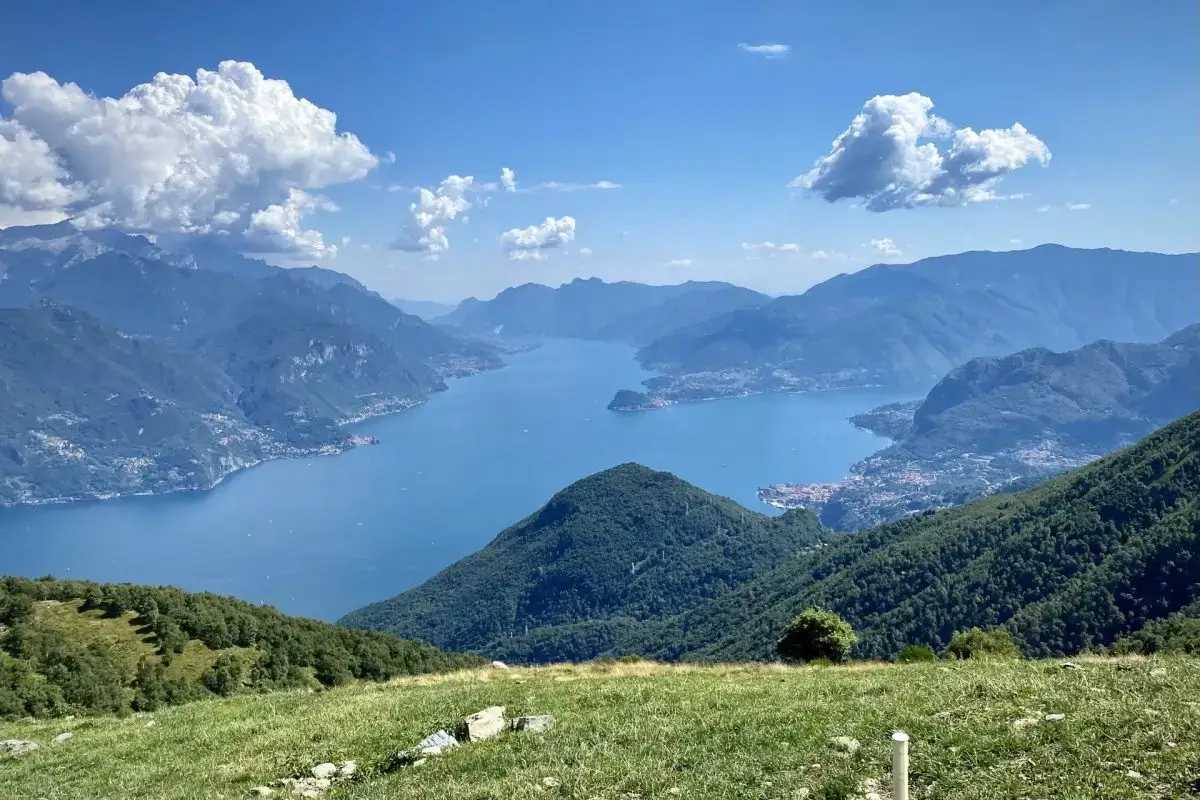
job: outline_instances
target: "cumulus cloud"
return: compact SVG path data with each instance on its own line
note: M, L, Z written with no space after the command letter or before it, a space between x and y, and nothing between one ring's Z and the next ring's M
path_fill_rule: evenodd
M503 167L501 171L501 178L500 183L506 192L516 192L516 183L515 172L511 169L507 167Z
M568 215L560 218L547 217L544 222L524 228L514 228L503 233L500 238L501 247L513 259L540 259L544 257L547 250L557 248L574 240L576 229L576 220Z
M251 214L248 226L243 235L242 249L253 252L278 253L297 253L316 258L331 258L337 255L338 247L325 242L320 231L303 228L302 217L316 210L337 211L338 207L327 199L293 188L284 202L270 205ZM227 223L235 223L238 217L229 216Z
M683 258L681 259L676 259L672 260L667 263L668 267L691 267L694 261L690 258Z
M903 255L902 251L896 246L892 239L885 237L881 238L871 238L869 245L873 250L886 256L899 256Z
M1000 178L1032 161L1047 165L1052 157L1046 145L1018 122L1005 129L974 130L968 127L958 128L931 113L934 101L924 95L913 93L902 95L880 95L869 100L847 129L834 140L830 154L818 159L809 171L793 180L792 185L829 201L858 200L871 212L926 206L955 206L1006 198L995 191ZM946 140L942 150L931 139Z
M298 253L320 255L307 249L321 241L319 234L291 226L289 215L319 208L293 195L363 178L380 160L352 134L338 131L336 114L295 95L287 82L266 78L252 63L224 61L213 71L201 69L194 76L161 73L118 98L90 96L74 83L63 84L44 73L14 73L0 85L0 93L12 108L11 119L0 119L0 201L21 209L58 209L84 227L114 227L141 232L219 235L259 240L265 225L286 233L277 241ZM258 216L260 229L249 230Z
M446 232L446 225L472 206L466 195L474 183L474 176L451 175L441 181L436 190L421 188L418 193L418 200L410 205L411 215L400 238L393 246L397 249L409 252L421 253L435 259L451 247Z
M743 251L754 253L766 253L772 256L780 254L790 254L794 255L800 253L800 248L798 244L794 243L782 243L778 244L770 241L756 243L742 242L740 246Z
M783 58L790 53L790 45L784 44L774 43L754 45L746 43L739 43L738 48L745 52L761 55L771 59Z

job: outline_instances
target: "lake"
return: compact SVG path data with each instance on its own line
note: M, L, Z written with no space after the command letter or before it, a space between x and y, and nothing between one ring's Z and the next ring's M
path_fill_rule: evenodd
M886 443L848 424L846 417L882 403L911 398L869 391L763 396L694 404L632 414L611 413L605 408L617 388L635 388L644 377L627 346L555 339L534 351L514 357L507 368L458 381L421 407L354 426L356 431L377 436L381 443L329 457L274 461L232 475L212 491L0 511L0 574L41 575L173 585L271 603L286 612L329 620L420 583L451 562L484 546L503 528L536 510L556 491L589 474L630 460L672 472L710 491L728 496L754 509L771 511L755 497L758 486L775 482L823 482L842 478L850 465Z

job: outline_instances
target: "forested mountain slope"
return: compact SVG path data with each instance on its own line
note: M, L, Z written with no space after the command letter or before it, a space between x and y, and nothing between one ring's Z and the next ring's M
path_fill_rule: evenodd
M676 545L659 569L654 566L656 548L686 535L696 506L687 507L689 491L701 502L701 533L713 530L713 522L736 532L743 510L726 500L703 504L704 493L656 472L633 493L621 487L647 470L629 465L576 483L537 514L501 534L488 548L456 564L421 587L346 617L345 624L391 630L508 660L544 662L633 653L665 659L770 659L781 629L803 608L819 604L839 612L860 632L859 656L886 658L910 642L942 648L956 629L1006 625L1029 655L1067 654L1108 645L1200 600L1200 420L1199 411L1160 430L1138 444L1023 492L996 496L851 534L827 536L808 514L767 520L747 511L743 531L759 528L777 545L770 556L746 553L764 539L720 542L721 559L696 559ZM714 574L696 567L754 558L755 567L779 558L780 565L739 582L723 578L720 593L695 577ZM585 541L610 553L602 558L571 558ZM590 513L574 517L580 499L596 492ZM642 580L637 563L648 558L653 582Z
M806 554L727 595L627 640L632 649L674 658L769 658L777 631L803 607L822 604L845 616L861 634L860 655L878 657L893 654L908 642L944 647L953 631L974 626L1007 625L1029 655L1071 653L1108 644L1200 599L1200 415L1198 411L1162 429L1135 445L1021 493L1000 495L845 536L818 552Z
M799 550L820 544L826 534L811 514L799 510L774 518L749 511L728 499L709 494L668 473L628 463L580 480L555 495L542 509L504 531L479 552L453 565L419 587L346 616L341 623L357 627L385 630L456 649L488 650L494 641L524 634L526 630L604 618L653 619L676 613L723 594L783 562Z

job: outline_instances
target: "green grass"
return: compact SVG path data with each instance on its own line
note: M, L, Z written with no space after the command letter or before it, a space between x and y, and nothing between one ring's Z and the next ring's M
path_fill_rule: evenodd
M900 727L911 732L913 798L1061 798L1188 798L1200 785L1200 659L1165 659L1081 660L1082 671L1064 670L1058 662L955 663L791 669L771 666L672 667L645 663L480 671L407 679L386 685L360 685L322 693L295 692L199 702L142 717L2 723L0 738L29 738L43 747L22 759L0 761L0 795L6 800L88 798L245 798L249 788L329 760L357 759L365 774L326 797L357 800L570 798L608 800L665 798L790 800L852 797L863 779L888 780L890 732ZM505 705L509 714L554 713L559 727L545 735L515 734L451 751L419 767L383 772L389 754L491 703ZM858 756L846 759L829 747L830 736L853 736L863 744ZM1064 713L1066 720L1018 728L1014 719ZM75 737L63 745L49 745L52 736L70 729ZM558 788L543 787L545 777L558 778Z
M83 600L67 602L45 601L36 603L34 607L35 623L38 627L59 632L76 642L99 644L125 662L129 671L133 670L142 658L159 659L152 635L141 630L135 623L136 612L128 612L118 617L107 617L101 609L81 611ZM234 647L219 651L210 649L198 640L189 640L182 653L175 654L167 670L168 677L194 681L203 674L222 653L241 653L248 649Z

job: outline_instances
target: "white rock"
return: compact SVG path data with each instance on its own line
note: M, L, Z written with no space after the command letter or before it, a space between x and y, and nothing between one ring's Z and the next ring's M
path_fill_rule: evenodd
M315 779L328 779L337 774L338 768L335 764L326 762L314 766L310 771L311 776Z
M0 742L0 751L4 751L15 757L23 755L38 749L37 743L26 740L4 740Z
M415 749L419 752L424 753L427 751L437 751L433 754L439 753L446 749L458 746L459 742L454 736L444 730L438 730L418 743Z
M1022 728L1035 725L1040 721L1036 718L1030 717L1025 717L1013 721L1013 726L1017 728Z
M1139 772L1134 770L1129 770L1126 772L1126 776L1131 779L1138 780L1142 779L1143 775Z
M355 761L351 760L344 762L338 766L337 773L337 777L341 779L347 779L353 777L357 772L357 766Z
M533 715L519 717L514 721L513 728L518 731L524 731L536 733L547 731L555 727L556 721L554 715Z
M848 756L853 756L858 752L861 746L859 741L847 736L837 736L830 739L830 745L836 750Z
M554 788L560 786L560 781L553 777L544 777L542 781L542 786L549 788Z
M422 765L427 762L427 758L421 758L416 760L412 764L412 766L417 767Z
M1164 668L1157 668L1150 670L1149 675L1153 677L1165 677L1167 674L1167 670Z
M463 719L463 727L467 741L474 742L490 739L501 733L505 729L504 707L498 706L492 706Z
M1065 720L1065 714L1059 713L1050 713L1045 715L1044 719L1047 721L1054 722L1061 721Z
M490 664L493 668L505 670L509 669L508 665L502 661L495 660Z
M1066 670L1082 670L1082 667L1078 663L1072 662L1064 662L1060 664L1060 668Z
M256 786L249 789L249 794L253 797L267 797L273 795L275 791L271 788L266 786Z
M52 744L60 744L64 743L69 740L73 737L73 733L69 732L65 732L59 734L52 739Z

